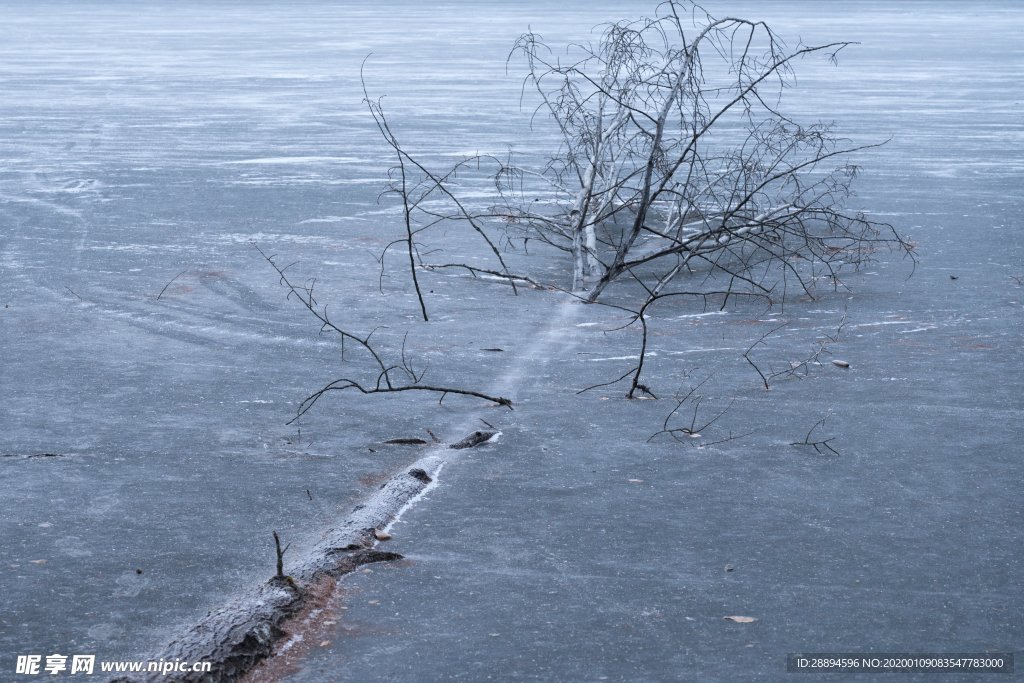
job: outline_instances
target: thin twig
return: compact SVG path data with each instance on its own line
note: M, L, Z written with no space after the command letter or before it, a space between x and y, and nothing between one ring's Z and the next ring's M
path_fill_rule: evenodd
M157 294L156 300L159 301L163 295L170 285L182 275L188 271L183 270L176 275L169 281L165 285L158 295Z
M830 437L823 439L811 440L812 433L820 426L823 426L828 417L826 416L813 425L806 435L803 441L790 443L790 445L797 446L805 446L813 447L818 454L823 455L827 452L837 455L841 453L830 444L836 437Z

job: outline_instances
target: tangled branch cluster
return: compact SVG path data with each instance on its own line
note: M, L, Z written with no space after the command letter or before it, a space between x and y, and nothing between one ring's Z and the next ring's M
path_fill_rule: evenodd
M780 110L782 91L794 83L794 64L818 52L834 60L848 42L789 48L766 24L733 17L715 19L695 5L674 0L662 4L654 18L608 25L595 44L575 45L568 61L558 58L536 33L523 34L513 52L526 58L527 81L541 101L538 109L556 123L563 143L541 175L562 201L558 211L543 214L523 202L508 202L508 209L544 241L573 255L572 288L597 301L608 285L624 275L640 281L651 296L662 291L682 272L701 265L729 276L729 284L768 295L777 294L774 274L780 269L810 293L821 268L835 285L842 268L857 265L880 244L910 249L892 226L843 210L858 168L845 159L872 145L851 146L824 124L801 125Z

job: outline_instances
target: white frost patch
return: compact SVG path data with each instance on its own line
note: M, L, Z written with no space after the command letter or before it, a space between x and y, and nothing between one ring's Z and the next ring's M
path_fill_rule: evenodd
M681 355L695 353L729 351L737 351L741 349L735 347L722 347L718 348L697 348L678 351L667 352L671 355Z
M594 358L583 359L588 362L616 361L623 360L636 360L640 357L637 355L629 355L625 356L610 357ZM657 352L650 351L645 355L650 356L654 356L658 355Z
M133 253L145 253L152 250L156 250L156 248L144 245L136 244L121 245L111 244L106 245L91 245L84 247L90 250L103 251L128 252Z
M341 222L350 220L354 220L354 217L349 217L335 216L327 216L307 219L299 222L299 225L306 224L330 223Z
M557 309L557 313L548 320L544 330L538 334L534 338L525 348L521 349L515 362L511 363L496 384L497 390L516 401L519 389L524 383L524 379L530 376L527 364L531 362L546 363L550 357L549 349L556 345L567 352L579 342L576 335L566 335L566 329L580 314L581 307L573 304L569 299L564 299Z
M277 650L275 654L281 655L286 652L296 645L302 642L304 639L301 633L295 633Z
M923 173L930 176L949 178L957 177L957 167L953 166L948 166L943 168L928 169L924 169Z
M578 327L590 327L597 326L601 323L593 322L586 322L584 323L579 323L575 326Z
M334 242L330 238L317 235L296 235L277 233L269 233L260 232L256 233L228 233L209 235L209 241L236 243L263 242L273 242L278 241L283 242L317 244Z
M272 404L275 402L272 400L263 400L258 399L254 400L244 400L238 402L241 404Z
M920 323L916 321L878 321L880 322L866 323L854 325L853 328L869 327L887 325L919 325Z
M342 156L284 156L280 157L268 157L220 162L223 165L253 164L260 165L288 165L314 163L353 163L368 162L369 160L358 157Z
M392 519L381 531L389 533L393 526L400 520L403 513L412 507L430 491L436 487L441 473L447 461L441 460L438 464L436 469L430 474L431 480L422 490L408 501L402 508L397 511ZM413 467L419 467L421 460L416 463L413 463ZM420 469L427 470L426 466Z
M672 319L677 320L699 318L710 316L724 315L728 315L728 311L713 311L696 314L691 314L681 315Z
M29 197L0 194L0 201L6 203L10 202L27 204L47 209L82 221L81 212L60 205L55 203Z
M474 158L478 156L497 156L503 153L500 151L482 150L468 150L464 151L456 151L442 152L439 156L447 157L466 158Z

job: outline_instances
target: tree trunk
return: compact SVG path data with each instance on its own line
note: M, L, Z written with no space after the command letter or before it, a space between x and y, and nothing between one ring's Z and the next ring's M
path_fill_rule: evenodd
M170 676L155 672L117 678L112 683L154 682L171 680L192 683L217 683L234 681L261 660L271 655L278 640L285 635L289 619L329 598L331 579L351 572L362 564L400 559L402 555L376 550L374 531L387 526L410 501L425 490L430 482L442 463L441 458L430 456L420 460L414 466L389 480L363 504L357 505L347 519L324 534L324 539L282 577L274 577L231 602L213 610L171 642L165 651L150 661L211 662L211 672L176 672Z

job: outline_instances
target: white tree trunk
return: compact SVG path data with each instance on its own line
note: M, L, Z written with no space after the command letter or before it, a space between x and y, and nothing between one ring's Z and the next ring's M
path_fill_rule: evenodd
M585 237L585 243L584 274L585 278L593 279L601 275L601 265L597 258L596 230L592 224L588 224L584 229Z
M581 291L585 280L586 272L585 264L586 258L583 240L583 233L578 222L573 225L572 234L573 283L572 284L572 292Z

